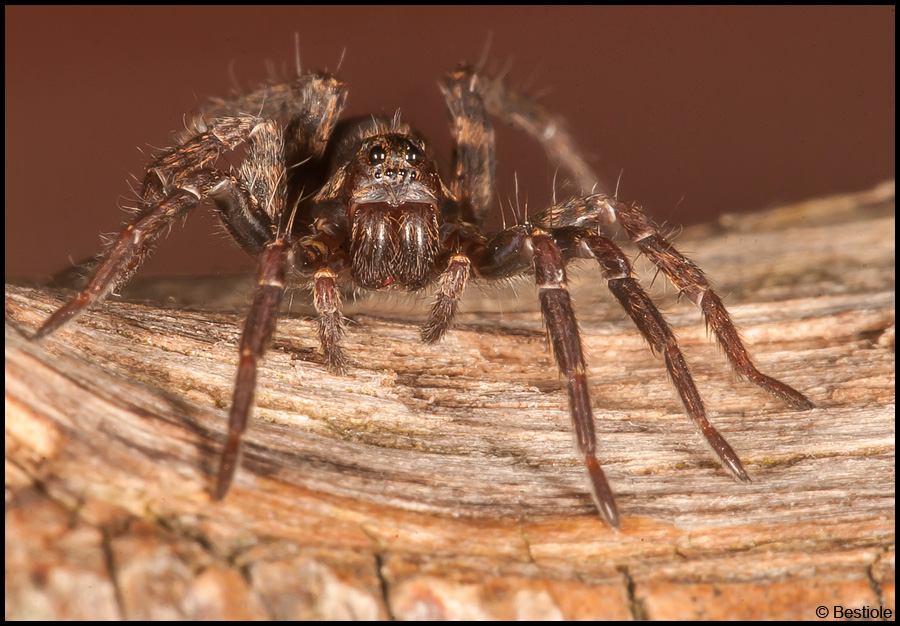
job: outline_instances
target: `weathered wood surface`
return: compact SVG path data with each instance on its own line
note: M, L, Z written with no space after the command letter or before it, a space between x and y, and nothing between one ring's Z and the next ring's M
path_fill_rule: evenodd
M623 532L613 532L596 516L574 447L564 389L547 350L533 286L518 284L518 296L473 290L455 329L440 346L424 346L417 340L422 314L358 307L345 345L355 364L346 378L327 373L317 353L314 327L304 314L283 319L261 372L256 414L233 490L222 504L210 500L235 370L242 309L205 299L202 307L107 302L39 345L25 339L70 292L6 285L6 618L324 618L812 618L817 606L894 607L894 190L892 182L869 192L817 200L686 231L677 241L713 279L762 369L805 392L818 406L810 412L791 411L732 374L694 309L656 279L653 290L677 332L714 422L739 452L754 482L747 486L730 480L688 421L663 368L608 294L596 268L586 264L572 281L589 366L601 456L623 516ZM189 299L204 281L175 285ZM648 285L654 273L639 263Z

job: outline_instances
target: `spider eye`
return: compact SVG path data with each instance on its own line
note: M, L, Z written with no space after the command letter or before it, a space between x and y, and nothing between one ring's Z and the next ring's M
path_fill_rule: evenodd
M420 165L424 158L424 154L418 147L411 143L407 143L404 157L407 162L414 166Z
M377 145L370 149L368 156L368 160L371 165L377 165L383 163L386 159L387 153L383 146Z

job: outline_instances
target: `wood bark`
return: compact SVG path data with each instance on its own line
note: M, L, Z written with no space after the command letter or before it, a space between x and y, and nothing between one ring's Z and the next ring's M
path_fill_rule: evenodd
M809 412L792 411L733 374L694 309L640 261L636 269L673 325L707 405L711 420L737 450L754 482L739 485L721 468L685 415L664 368L608 293L595 263L571 270L570 281L588 363L601 458L623 517L623 531L614 533L597 517L573 442L565 387L548 352L535 289L524 280L509 290L472 287L455 326L441 344L428 346L418 340L429 297L413 297L415 306L360 301L352 310L346 349L353 362L348 376L331 375L318 354L315 328L297 293L260 371L255 417L232 491L223 503L209 498L225 431L249 282L220 279L163 280L121 299L110 299L39 345L26 339L71 292L14 284L6 286L6 617L53 619L317 618L332 619L601 619L815 619L815 607L894 607L894 185L887 183L867 192L817 200L692 228L678 235L676 245L706 271L737 322L759 368L804 392L817 406Z

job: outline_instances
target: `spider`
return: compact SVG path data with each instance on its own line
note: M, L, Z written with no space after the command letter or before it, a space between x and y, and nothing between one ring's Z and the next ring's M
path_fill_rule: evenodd
M597 443L581 339L567 284L566 267L575 258L596 259L612 293L655 352L663 355L667 369L688 414L726 468L741 482L751 481L736 452L706 418L705 408L671 329L633 273L629 259L604 230L618 223L629 239L679 290L699 307L735 371L792 407L803 410L814 406L803 394L756 369L726 309L700 269L664 239L656 225L637 206L597 192L556 203L523 223L486 233L483 225L493 209L495 181L495 143L491 117L505 121L535 138L554 161L584 189L591 189L596 179L561 122L536 102L476 68L462 65L441 83L453 139L452 170L445 183L428 142L398 118L371 117L339 121L347 90L332 74L299 72L295 79L210 104L180 141L154 158L145 169L137 211L101 256L83 290L48 317L33 338L47 337L130 279L168 226L209 198L228 232L247 253L258 258L256 285L240 342L240 353L226 440L213 496L224 499L235 475L242 438L251 416L258 368L275 328L279 307L288 282L308 285L313 293L321 351L329 371L344 374L349 366L340 342L347 329L341 306L342 289L419 291L431 287L436 293L421 340L435 344L448 331L468 281L534 276L552 353L567 384L571 417L597 509L613 529L621 525L613 493L597 458ZM219 156L244 144L239 169L217 167Z

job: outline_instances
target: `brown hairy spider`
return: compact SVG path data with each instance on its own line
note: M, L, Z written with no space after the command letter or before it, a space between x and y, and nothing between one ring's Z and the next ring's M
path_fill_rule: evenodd
M591 189L596 179L560 122L529 98L467 66L451 73L441 85L453 135L452 173L445 185L428 143L399 119L365 118L338 123L346 95L344 86L330 74L311 73L226 100L213 101L179 144L164 151L147 166L135 215L102 255L85 288L46 320L33 338L45 338L130 279L168 226L210 197L224 226L247 253L258 257L257 283L243 331L227 437L214 494L218 500L226 496L237 466L241 440L252 411L258 365L274 332L278 310L288 279L312 288L322 353L330 371L345 373L349 364L340 344L346 325L341 310L341 288L419 290L436 285L436 296L421 334L424 342L437 343L451 326L458 303L470 279L498 280L525 274L534 277L553 355L567 382L571 415L599 513L615 529L621 524L613 494L600 465L582 345L566 279L566 265L575 258L596 258L611 291L655 352L660 353L687 412L727 469L742 483L750 480L736 452L707 420L704 405L670 327L632 273L628 257L601 229L618 222L630 240L685 295L699 307L736 371L795 409L811 409L812 403L798 391L760 372L753 364L726 309L698 267L672 247L641 209L603 194L585 195L554 205L525 222L493 233L481 230L494 205L495 145L490 115L509 123L535 138L552 158L582 189ZM219 155L246 143L246 153L238 170L217 168Z

